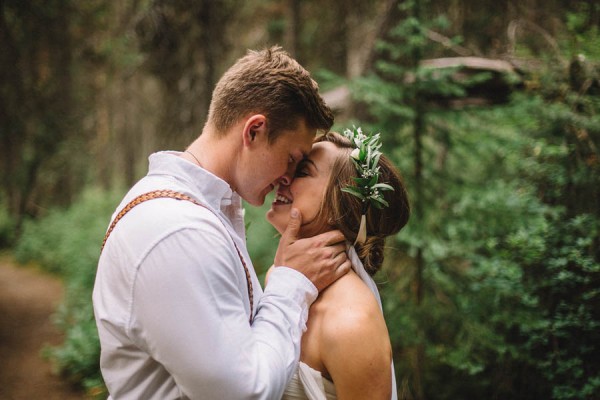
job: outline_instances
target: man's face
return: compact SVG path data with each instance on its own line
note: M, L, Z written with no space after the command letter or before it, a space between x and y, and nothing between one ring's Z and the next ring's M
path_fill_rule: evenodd
M277 187L281 183L289 185L293 178L296 167L310 152L315 135L317 130L307 128L303 119L295 130L281 133L273 143L269 144L265 135L257 135L255 146L246 158L243 170L243 175L238 182L237 189L238 193L249 203L256 206L262 205L267 194Z

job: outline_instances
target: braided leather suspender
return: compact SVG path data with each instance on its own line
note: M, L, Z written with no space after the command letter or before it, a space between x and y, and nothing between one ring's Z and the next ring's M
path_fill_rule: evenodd
M108 238L119 220L128 213L131 209L145 201L158 198L169 198L188 201L196 205L203 207L212 212L212 211L191 197L176 191L168 190L156 190L141 195L135 198L122 209L113 220L106 233L101 248L101 253ZM234 245L245 271L247 281L247 285L250 307L250 316L249 321L252 325L253 315L253 290L251 276L249 270L239 249L232 237Z

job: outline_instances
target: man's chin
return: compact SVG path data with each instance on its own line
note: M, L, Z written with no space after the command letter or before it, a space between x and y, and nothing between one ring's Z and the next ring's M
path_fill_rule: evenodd
M264 204L265 200L265 196L259 196L261 197L253 198L244 198L245 202L251 205L256 207L260 207Z
M281 216L280 215L278 219L278 215L277 212L272 209L274 208L270 208L267 212L265 216L268 223L276 230L282 235L284 231L288 221L279 221L281 220Z

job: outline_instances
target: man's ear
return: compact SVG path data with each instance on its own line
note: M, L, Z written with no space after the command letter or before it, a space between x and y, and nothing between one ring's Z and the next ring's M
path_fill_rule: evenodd
M261 114L256 114L251 116L247 119L243 129L242 135L243 145L246 146L250 146L255 143L259 141L266 140L268 135L267 126L267 121L265 116Z

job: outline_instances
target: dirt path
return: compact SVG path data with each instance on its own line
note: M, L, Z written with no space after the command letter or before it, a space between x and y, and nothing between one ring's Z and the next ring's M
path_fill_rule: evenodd
M62 298L63 290L59 279L30 267L16 267L7 256L1 256L0 261L0 400L22 400L27 399L68 400L85 398L84 394L75 390L51 372L51 363L40 356L41 349L48 344L54 345L61 342L62 337L49 318Z

